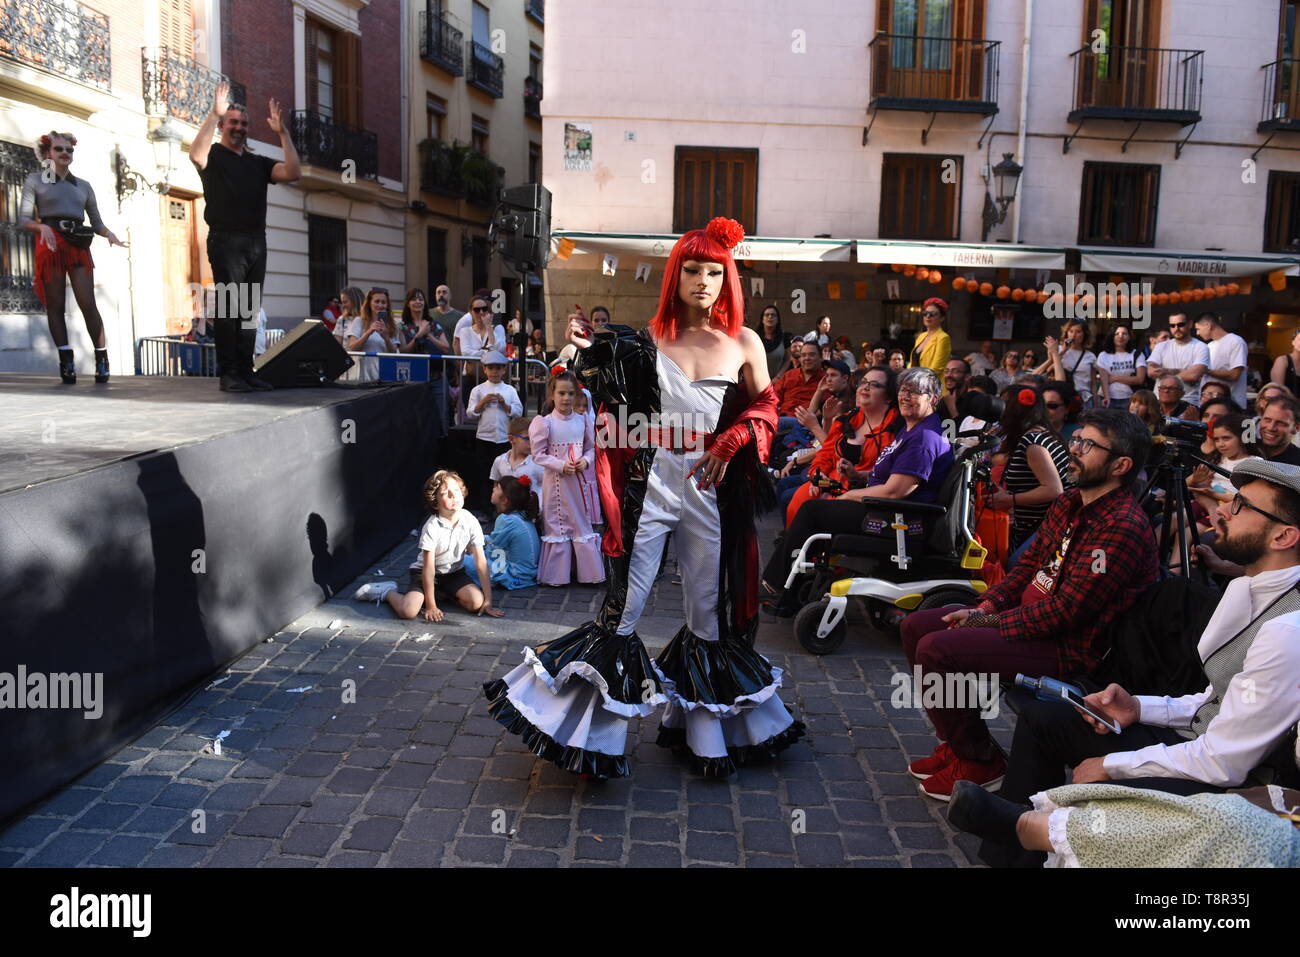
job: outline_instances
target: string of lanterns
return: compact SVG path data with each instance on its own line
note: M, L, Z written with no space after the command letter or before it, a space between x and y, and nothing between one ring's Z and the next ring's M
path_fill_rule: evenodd
M1153 293L1142 295L1112 297L1104 294L1098 303L1094 295L1087 293L1081 296L1059 292L1049 293L1041 289L1016 287L957 276L950 281L954 290L1019 302L1033 302L1040 305L1049 302L1086 306L1097 305L1103 308L1111 306L1170 305L1211 300L1228 296L1248 295L1253 291L1254 278L1202 287L1192 287L1193 280L1184 279L1185 286L1180 291ZM891 270L904 276L933 284L940 284L944 280L941 271L934 268L897 263L889 265ZM1274 290L1285 288L1286 278L1282 271L1267 274L1267 279Z

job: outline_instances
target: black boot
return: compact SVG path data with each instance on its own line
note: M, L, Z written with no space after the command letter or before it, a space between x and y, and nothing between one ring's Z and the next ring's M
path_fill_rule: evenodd
M59 363L59 370L62 381L66 384L76 384L76 378L75 363L73 353L71 349L58 349Z
M95 382L100 384L107 383L109 379L109 362L107 350L95 349Z

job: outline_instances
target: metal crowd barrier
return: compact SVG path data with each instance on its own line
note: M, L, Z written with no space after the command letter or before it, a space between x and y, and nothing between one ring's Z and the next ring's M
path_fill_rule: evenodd
M454 370L457 384L450 387L458 398L455 420L459 424L463 419L462 411L471 389L486 378L478 367L482 361L480 356L434 355L419 353L384 353L349 351L357 363L339 380L355 382L427 382L440 373L444 382L450 382ZM520 362L510 359L505 380L519 392L525 415L539 413L545 402L549 366L541 360L529 357L525 362L527 382L521 386Z
M192 342L184 335L163 335L137 339L135 369L137 375L170 376L201 376L214 377L218 374L215 343L209 339ZM265 347L269 348L281 339L286 331L282 329L266 329L265 334Z

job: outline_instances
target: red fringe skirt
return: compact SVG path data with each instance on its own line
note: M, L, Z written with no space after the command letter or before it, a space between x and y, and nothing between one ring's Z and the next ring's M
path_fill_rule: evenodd
M73 267L82 266L93 269L94 263L89 249L79 249L71 245L59 230L54 230L56 247L53 251L49 249L38 239L36 243L34 286L36 294L42 305L46 305L45 285L50 279L61 278Z

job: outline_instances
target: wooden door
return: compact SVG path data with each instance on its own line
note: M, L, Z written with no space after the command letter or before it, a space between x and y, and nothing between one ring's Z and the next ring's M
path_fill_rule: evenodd
M1159 35L1160 15L1159 0L1087 0L1084 23L1084 45L1089 50L1082 59L1084 105L1136 108L1161 106L1158 86L1161 76L1170 65L1159 63ZM1103 52L1092 53L1094 31L1101 30L1104 43Z
M168 292L163 298L165 311L166 334L183 334L189 332L194 315L194 286L203 284L204 280L201 272L196 221L196 204L193 196L174 191L162 198L162 252L164 287Z
M1297 48L1297 31L1300 26L1300 0L1282 0L1277 57L1278 63L1274 87L1272 117L1278 119L1300 119L1300 58L1300 52Z
M892 35L889 46L879 50L877 56L885 58L877 67L878 72L883 67L887 77L886 84L877 88L887 95L913 98L966 100L979 98L982 91L985 55L981 44L972 42L983 38L985 0L878 0L878 29Z

